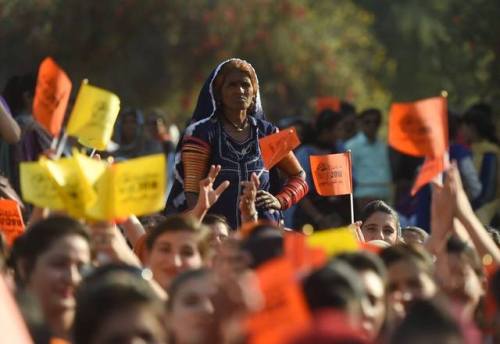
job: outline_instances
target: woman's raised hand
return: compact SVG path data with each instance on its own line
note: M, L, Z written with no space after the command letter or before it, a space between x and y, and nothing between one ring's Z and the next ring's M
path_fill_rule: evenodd
M256 201L257 191L260 185L259 177L254 173L252 173L250 181L246 181L240 182L243 188L242 194L240 197L239 207L243 223L251 221L256 220L257 216L256 206L255 201Z

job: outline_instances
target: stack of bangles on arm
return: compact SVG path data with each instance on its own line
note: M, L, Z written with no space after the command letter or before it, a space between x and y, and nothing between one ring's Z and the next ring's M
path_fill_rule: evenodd
M307 182L300 176L293 176L288 178L287 183L283 188L276 196L282 207L281 210L285 210L289 208L297 203L308 193L309 189Z

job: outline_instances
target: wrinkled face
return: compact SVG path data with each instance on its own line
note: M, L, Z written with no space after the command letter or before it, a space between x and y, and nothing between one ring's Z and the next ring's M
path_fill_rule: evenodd
M361 229L364 236L365 241L378 240L383 240L387 242L392 245L397 244L397 222L395 218L391 215L383 212L376 212L369 216L366 220L362 225Z
M167 342L167 334L164 325L164 320L156 314L156 312L149 307L144 305L140 306L139 305L111 313L103 322L92 340L91 344L106 344L125 343L133 344L137 343L146 344L158 344Z
M368 270L358 273L361 279L367 296L367 301L362 303L363 315L362 328L370 340L377 338L385 319L386 310L385 295L385 286L380 276L373 271Z
M88 242L79 235L67 235L59 239L52 244L47 251L40 255L37 260L28 281L28 288L37 298L45 315L63 312L69 310L74 310L75 306L75 290L82 279L82 272L90 263L90 250Z
M432 277L415 263L411 261L401 260L391 264L388 268L388 282L387 295L389 303L393 308L399 318L403 318L412 302L415 300L424 300L433 297L436 292L436 285Z
M187 230L180 230L178 231L166 232L158 236L147 258L148 265L153 273L154 278L163 288L167 289L173 279L180 273L186 270L200 268L203 264L201 255L198 248L198 239L197 234Z
M215 329L214 307L212 300L217 291L215 281L211 275L206 274L201 276L190 279L180 288L172 302L172 308L169 315L168 324L174 336L176 343L189 343L193 344L200 343L206 343L208 338L213 338Z
M250 77L246 73L236 70L235 70L228 73L228 74L225 78L221 88L221 96L224 109L236 111L247 110L251 106L254 95L254 89Z

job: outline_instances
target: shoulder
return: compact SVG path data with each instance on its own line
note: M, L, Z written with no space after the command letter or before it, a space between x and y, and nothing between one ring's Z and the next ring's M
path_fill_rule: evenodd
M259 119L254 117L250 117L250 121L251 120L253 125L257 127L261 133L265 136L278 132L280 130L275 125L268 121L263 119Z
M186 128L184 138L192 137L196 137L207 140L211 137L217 125L217 119L213 116L211 116L192 123Z

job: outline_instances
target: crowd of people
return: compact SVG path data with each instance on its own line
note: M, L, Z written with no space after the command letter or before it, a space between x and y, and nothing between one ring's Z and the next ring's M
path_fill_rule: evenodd
M0 258L2 277L11 289L34 343L184 343L500 343L500 233L495 227L499 222L499 151L494 112L488 104L475 104L462 114L449 113L449 154L452 162L443 175L443 183L428 185L411 198L410 190L422 159L407 156L390 148L378 134L384 115L375 107L358 112L353 104L343 101L338 108L319 109L312 119L289 118L278 124L282 129L294 125L303 143L293 152L288 152L273 168L266 169L258 140L281 130L265 118L256 71L247 61L232 58L217 65L204 84L192 117L179 137L161 110L150 111L145 117L140 109L125 108L120 111L109 150L98 153L102 159L111 155L115 161L164 152L168 162L168 198L162 212L101 223L72 218L63 212L24 205L19 197L19 163L36 160L42 155L50 156L51 137L30 114L36 81L29 75L10 78L0 98L0 122L2 187L0 197L16 200L22 205L27 227L9 248L2 239ZM343 152L351 150L354 188L354 224L349 196L321 196L315 190L308 156ZM289 246L290 241L336 227L348 228L357 241L357 246L331 256L314 256L310 248ZM273 284L263 279L265 269L282 260L290 270L290 279L282 268L274 272L284 278ZM300 313L285 314L292 306L292 289L303 307ZM292 256L306 256L306 264L294 265ZM69 140L67 150L77 144Z

